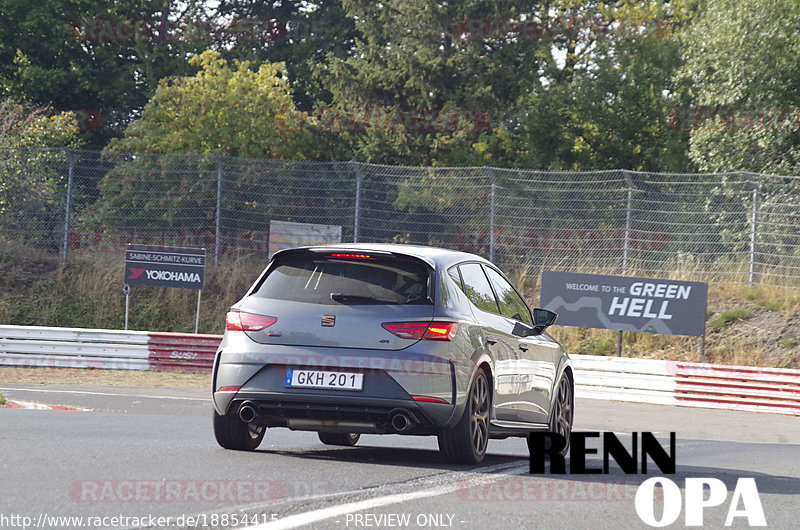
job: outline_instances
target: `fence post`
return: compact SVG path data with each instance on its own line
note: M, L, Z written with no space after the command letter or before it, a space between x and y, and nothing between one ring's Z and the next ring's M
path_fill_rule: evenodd
M632 216L632 202L633 182L631 177L627 170L622 170L627 187L626 218L623 246L622 275L627 274L628 270L628 257ZM622 352L623 331L619 330L617 339L618 345L617 352L617 356L621 358Z
M759 197L759 183L754 177L753 173L748 173L748 182L752 188L751 215L750 253L749 260L749 285L752 287L754 283L755 268L756 250L758 223Z
M489 260L494 262L495 258L495 248L496 244L495 237L496 197L496 178L492 167L484 167L490 178L490 212L489 243Z
M359 162L353 161L351 159L350 163L356 176L355 204L354 207L354 224L353 243L359 243L360 219L360 213L361 191L363 176Z
M68 241L70 229L71 206L72 198L72 190L74 174L74 154L72 148L65 148L65 154L68 165L68 175L66 195L65 217L63 241L62 247L61 266L67 265L66 264L68 253Z
M630 243L630 239L632 216L632 203L633 183L632 179L627 170L623 170L623 174L627 187L626 219L623 247L622 274L627 274L628 270L628 258Z
M223 169L222 158L219 153L215 153L215 156L217 168L217 190L216 201L215 224L215 248L214 261L215 267L218 267L221 235L221 199L222 189Z

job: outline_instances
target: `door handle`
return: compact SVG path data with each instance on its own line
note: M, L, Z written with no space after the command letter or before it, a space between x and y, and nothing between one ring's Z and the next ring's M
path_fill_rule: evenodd
M494 336L488 335L487 334L486 339L487 344L492 345L496 344L497 343L497 339Z

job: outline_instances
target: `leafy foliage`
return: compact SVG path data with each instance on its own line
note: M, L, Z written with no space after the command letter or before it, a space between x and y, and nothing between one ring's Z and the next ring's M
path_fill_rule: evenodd
M172 1L146 2L139 0L118 0L111 2L100 0L51 0L32 2L22 2L18 0L0 0L0 88L5 94L31 101L33 105L53 108L58 110L89 111L102 118L103 126L87 133L88 147L101 148L110 138L120 134L125 126L146 103L161 77L191 72L185 60L186 53L201 51L209 43L178 36L176 28L204 15L205 4L197 0L187 0L177 9Z
M695 111L688 113L684 127L691 130L690 157L701 171L730 171L741 170L782 174L796 174L800 168L800 134L796 121L800 113L800 43L797 38L800 27L800 4L792 0L780 0L766 3L755 0L706 0L690 26L681 35L681 49L684 62L676 77L682 89L690 96Z
M255 25L265 26L273 30L267 35L256 35L252 38L237 39L215 49L228 59L249 60L255 64L263 62L284 63L293 85L295 102L300 109L311 110L321 102L330 102L330 94L327 88L316 81L312 76L313 65L324 61L326 55L344 57L352 48L357 34L354 21L345 15L341 0L318 0L311 2L264 2L260 0L220 0L216 12L218 16L240 21L249 21Z
M231 65L216 52L208 50L190 59L189 63L200 68L195 76L165 78L160 83L153 97L143 110L141 118L131 123L126 130L124 138L112 140L107 148L111 151L124 152L220 154L273 159L305 158L310 149L312 139L306 114L296 110L292 98L292 93L283 64L264 63L255 71L251 70L249 61L236 61Z
M0 103L0 148L77 147L80 143L78 137L78 127L76 116L70 112L57 113L49 108L35 108L11 98L7 98Z
M485 117L502 108L503 103L523 85L533 67L525 64L525 54L516 52L518 48L536 47L537 43L525 42L506 48L497 45L497 53L486 53L479 41L461 37L460 24L471 17L502 16L504 7L516 12L534 5L530 1L519 5L502 1L491 7L475 2L445 4L434 8L429 3L413 0L393 2L391 6L384 6L361 0L343 1L346 14L355 21L360 36L345 59L329 53L325 62L315 68L316 79L332 93L329 113L359 112L361 127L333 131L343 148L341 156L371 162L417 165L443 165L459 159L458 166L467 164L478 133L486 128ZM423 124L417 127L416 117Z
M199 67L198 74L188 77L175 77L162 80L154 96L144 109L141 118L128 125L124 138L112 140L106 151L106 158L117 166L100 181L101 199L85 221L101 223L122 211L139 226L152 228L185 227L207 228L214 221L218 163L222 163L215 155L265 159L300 159L314 155L314 139L307 114L296 110L287 76L282 64L263 63L255 72L248 61L235 61L232 66L216 52L208 50L190 59L190 63ZM155 156L162 153L188 153L199 154L193 157Z
M344 1L347 15L353 18L361 35L347 58L332 55L314 69L317 77L332 93L330 108L333 112L359 108L368 117L380 113L433 112L435 125L442 112L460 113L461 118L448 127L409 128L403 120L363 120L364 127L336 132L341 156L371 162L417 165L483 165L551 169L681 169L687 164L685 135L668 127L667 117L674 104L672 73L679 64L678 45L672 35L672 26L683 22L685 2L642 1L609 7L597 1L509 2L467 2L431 8L427 3L409 0L382 7L366 1Z
M34 108L8 97L0 105L0 234L16 233L15 240L26 244L51 248L57 244L50 237L50 231L63 221L63 213L53 206L63 204L66 185L66 173L63 163L65 151L41 149L79 146L77 119L71 112L57 113L47 108ZM8 246L4 238L0 237L0 242ZM33 227L42 229L37 231Z

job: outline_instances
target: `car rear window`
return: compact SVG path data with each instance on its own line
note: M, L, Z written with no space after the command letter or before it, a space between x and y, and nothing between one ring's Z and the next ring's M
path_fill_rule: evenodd
M265 298L321 304L428 304L428 267L422 262L412 258L402 259L393 257L351 258L336 258L303 254L283 257L274 264L253 295Z

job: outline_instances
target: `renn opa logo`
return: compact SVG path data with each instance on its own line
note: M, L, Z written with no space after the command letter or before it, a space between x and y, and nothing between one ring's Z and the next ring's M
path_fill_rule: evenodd
M569 474L609 474L612 459L625 474L647 474L648 456L663 474L676 474L676 440L674 431L670 433L669 452L662 446L651 432L633 433L630 452L613 432L572 432L568 440L559 434L550 432L533 432L530 437L531 451L530 474L545 474L545 456L550 457L550 474L567 474L565 453L569 453ZM671 479L664 477L653 477L644 481L639 487L635 496L635 506L637 514L642 521L652 527L663 527L675 523L680 516L685 496L685 526L702 526L704 522L704 509L722 505L728 498L727 486L718 478L685 478L683 498L679 486ZM766 526L766 520L754 478L739 478L733 491L724 525L731 526L736 518L744 518L749 526ZM603 467L587 467L586 455L598 455L599 448L587 446L587 440L602 437L602 443ZM657 486L661 487L663 494L663 508L660 517L656 515L655 504ZM709 493L707 497L705 492L707 486Z

